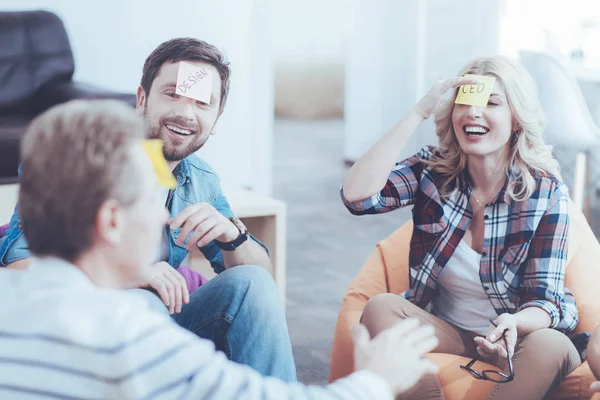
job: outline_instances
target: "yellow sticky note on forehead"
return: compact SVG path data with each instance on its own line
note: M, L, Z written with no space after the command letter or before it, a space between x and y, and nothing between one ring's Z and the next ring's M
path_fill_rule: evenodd
M143 142L144 149L150 158L156 173L159 184L167 187L173 190L176 186L176 181L171 171L163 154L163 142L159 139L148 139Z
M203 67L198 67L185 62L180 62L179 66L177 79L176 94L184 96L210 104L212 89L212 83L213 81L212 72Z
M495 83L495 77L467 74L463 76L467 78L471 77L477 79L480 83L460 86L455 100L455 104L459 104L470 105L478 107L486 107L493 88Z

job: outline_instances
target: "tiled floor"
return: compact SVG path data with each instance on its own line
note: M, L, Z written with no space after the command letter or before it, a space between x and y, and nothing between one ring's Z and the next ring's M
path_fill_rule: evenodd
M318 384L327 383L331 349L338 310L347 287L378 241L386 237L409 218L411 212L407 209L383 215L358 217L350 215L341 202L339 192L346 169L343 160L343 120L313 122L278 120L275 125L274 196L286 202L288 206L288 254L287 311L289 328L300 382Z

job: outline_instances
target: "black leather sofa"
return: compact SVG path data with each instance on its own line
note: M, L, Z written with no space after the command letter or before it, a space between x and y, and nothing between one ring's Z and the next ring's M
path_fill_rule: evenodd
M40 113L53 106L74 99L119 99L135 107L135 94L116 93L73 81L74 67L74 60L66 30L60 18L55 14L45 11L26 11L22 12L0 12L0 184L17 182L17 170L19 163L19 150L20 142L30 121Z

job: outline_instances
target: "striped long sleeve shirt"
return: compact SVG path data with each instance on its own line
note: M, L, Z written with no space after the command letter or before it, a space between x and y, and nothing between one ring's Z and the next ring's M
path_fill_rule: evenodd
M27 271L0 270L0 296L3 306L0 311L0 399L279 399L392 399L393 395L387 383L375 374L363 370L325 387L311 387L263 377L249 367L232 363L220 352L215 351L212 342L200 339L177 325L168 317L152 311L144 300L124 291L97 288L79 268L58 259L36 259Z

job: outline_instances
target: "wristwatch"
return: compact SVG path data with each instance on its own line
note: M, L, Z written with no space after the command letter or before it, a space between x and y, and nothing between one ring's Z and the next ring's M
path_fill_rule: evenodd
M248 237L248 231L244 224L237 218L233 217L228 219L238 228L240 233L237 238L232 241L228 242L222 242L215 240L216 245L223 251L233 251L242 244L247 241Z

